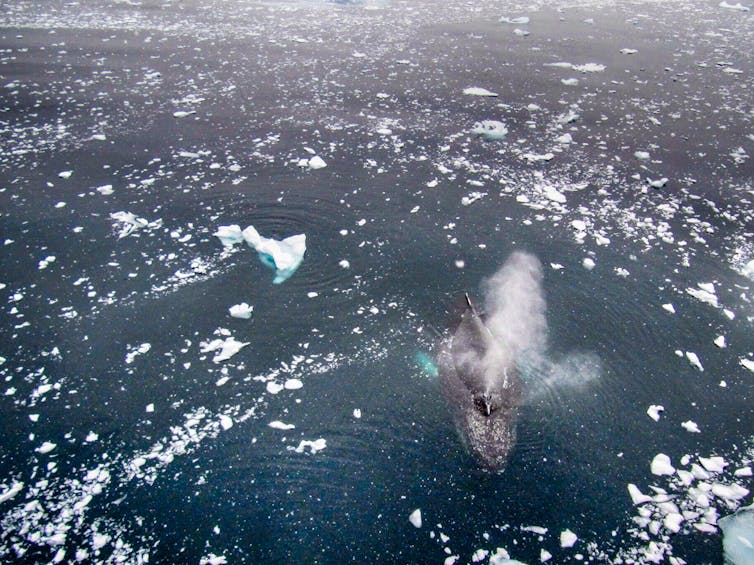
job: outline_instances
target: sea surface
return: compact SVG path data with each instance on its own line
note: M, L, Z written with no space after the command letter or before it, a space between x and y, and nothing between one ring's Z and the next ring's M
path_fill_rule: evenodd
M4 563L503 563L506 557L526 563L723 563L718 519L751 502L754 443L754 51L754 11L718 1L471 1L3 0L0 4L0 559ZM525 387L516 445L504 470L485 472L467 449L440 391L434 360L462 293L481 298L483 284L515 250L534 254L543 265L548 345L518 365ZM273 285L274 274L245 243L225 247L214 233L228 225L253 226L267 239L306 234L304 260L288 280ZM499 121L496 139L472 132L482 120ZM230 317L229 308L243 302L254 308L250 319ZM217 343L237 345L223 357Z

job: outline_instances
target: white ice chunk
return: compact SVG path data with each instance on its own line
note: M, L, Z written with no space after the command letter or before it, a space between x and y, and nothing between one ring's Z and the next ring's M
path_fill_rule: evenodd
M106 535L107 534L102 534L95 532L92 538L92 547L95 551L100 549L104 547L110 540L110 536Z
M61 178L66 179L70 178L73 172L74 171L68 170L64 171L62 171L58 173L58 176Z
M689 352L685 352L685 356L690 363L700 371L703 372L704 368L697 354L693 352Z
M649 160L650 158L650 153L645 151L635 151L634 154L635 157L640 160Z
M560 535L560 543L561 547L566 548L573 547L578 539L577 535L569 529L565 529L567 530L562 531Z
M473 134L478 135L490 140L499 140L505 138L509 131L506 125L502 122L494 120L484 120L475 123L471 131Z
M662 188L666 185L669 180L668 178L664 177L662 177L662 178L654 180L649 178L647 178L647 183L652 187L658 189Z
M220 420L220 424L224 431L225 430L229 430L233 425L233 419L226 415L220 415L219 420Z
M507 17L503 16L499 18L499 22L504 23L518 25L524 25L530 23L530 18L526 16L512 17Z
M703 457L699 457L699 460L702 465L707 471L715 473L722 473L724 469L728 464L723 457L717 456L707 458Z
M738 501L745 497L749 494L749 490L737 484L725 485L718 483L712 485L711 493L726 501Z
M183 118L196 114L196 111L192 110L190 111L176 111L173 113L173 117L178 118Z
M271 381L266 384L266 390L271 394L276 394L283 390L284 386L278 383Z
M576 65L572 65L572 69L576 71L584 73L597 72L602 72L606 69L606 65L595 63L585 63L587 64Z
M249 246L254 248L257 252L261 261L266 265L276 270L276 275L272 284L279 284L290 278L302 262L306 249L306 234L300 234L288 237L282 240L269 239L261 236L253 226L248 226L243 232L243 237Z
M596 265L594 260L588 257L583 259L582 264L582 265L586 270L590 271L594 269Z
M750 371L754 372L754 360L746 358L740 358L739 361L740 365L741 365Z
M287 424L281 421L277 420L276 420L269 423L268 426L275 429L284 430L290 430L295 428L295 425L291 424Z
M647 410L647 415L655 421L659 421L660 417L660 413L664 411L664 407L661 405L651 405Z
M253 311L253 307L248 304L244 302L231 306L229 309L230 316L241 319L250 319L252 315Z
M485 549L476 549L472 555L471 559L473 563L477 563L480 562L485 559L489 555L489 551Z
M665 475L673 475L675 472L675 468L672 466L670 458L665 454L659 452L654 458L651 463L651 470L652 474L660 476Z
M227 565L227 558L223 555L218 556L211 552L208 556L203 556L200 560L199 565Z
M631 48L621 48L619 52L623 54L627 54L629 55L634 54L638 52L638 50Z
M226 226L219 226L217 230L213 235L219 238L224 246L231 246L244 240L241 228L237 225L230 225Z
M463 90L463 94L467 95L487 97L497 97L498 94L481 87L468 87Z
M247 342L240 342L231 336L223 340L221 339L216 339L209 342L204 342L200 343L200 349L202 353L220 350L213 358L213 363L219 363L229 359L237 353L244 347L250 344Z
M307 164L310 169L316 170L324 168L327 166L326 162L319 156L315 155L315 156L309 159Z
M96 191L103 195L110 195L114 193L113 187L110 183L106 185L102 185L95 188Z
M629 483L627 486L630 496L634 505L639 505L653 500L651 496L643 494L638 488L635 484Z
M673 304L672 303L662 304L662 308L672 314L675 314L676 311Z
M566 196L555 188L551 186L545 186L543 190L545 197L552 201L562 204L566 202Z
M297 453L304 453L305 449L308 447L311 453L315 454L322 450L326 448L326 440L322 438L313 441L307 440L301 440L299 444L296 448L289 447L288 449L296 452Z
M573 138L571 134L570 133L566 133L556 138L556 142L567 145L573 143Z
M730 565L751 565L754 561L754 504L740 509L734 514L721 518L718 523L723 533L723 546L726 562Z
M712 342L719 348L726 348L727 345L725 336L721 335L720 335Z
M699 283L697 288L687 288L686 293L697 299L714 307L718 307L718 300L715 289L714 284L710 283Z
M421 509L417 508L409 516L409 520L412 525L417 528L422 528L422 520Z
M360 419L362 416L362 410L357 408L353 410L353 417L357 419Z
M729 9L744 12L749 12L750 8L740 3L732 4L724 0L720 2L719 7L726 9Z
M24 482L14 481L10 487L5 487L4 491L0 493L0 504L12 498L18 494L24 487Z
M37 448L34 450L41 454L45 454L50 452L54 450L56 448L56 444L51 442L46 441Z
M700 433L700 429L696 423L690 420L689 420L682 423L681 426L689 432L694 433Z
M561 83L566 86L576 86L579 84L579 80L576 78L570 78L566 79L561 79Z
M680 513L672 512L664 516L663 522L663 526L672 533L676 533L680 531L681 524L684 520L684 517Z
M303 382L295 377L290 379L286 380L284 384L284 388L288 390L295 390L299 389L303 387Z

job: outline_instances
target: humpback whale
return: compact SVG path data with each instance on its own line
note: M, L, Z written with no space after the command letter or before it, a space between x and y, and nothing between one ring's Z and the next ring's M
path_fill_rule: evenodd
M517 358L527 348L541 346L546 328L544 313L545 305L540 286L542 275L539 261L531 255L518 252L513 254L498 272L486 282L485 305L490 308L487 314L480 313L467 292L464 296L463 310L456 325L442 342L438 359L441 387L457 428L468 449L482 467L495 471L502 470L516 441L516 422L522 395L522 383L516 367Z

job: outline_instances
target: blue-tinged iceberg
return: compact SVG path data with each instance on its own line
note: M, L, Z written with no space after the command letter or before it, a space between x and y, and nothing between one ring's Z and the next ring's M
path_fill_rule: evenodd
M306 249L306 234L300 234L288 237L282 240L277 240L261 236L252 225L243 230L237 224L227 226L220 226L214 235L220 239L224 246L232 246L243 241L256 250L262 263L277 271L272 283L277 284L284 282L293 275L302 262Z
M754 504L742 508L733 514L720 519L718 523L723 533L723 546L726 565L749 565L754 563Z

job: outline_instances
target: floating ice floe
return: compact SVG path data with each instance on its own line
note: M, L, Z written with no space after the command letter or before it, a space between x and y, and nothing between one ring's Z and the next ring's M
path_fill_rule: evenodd
M41 454L45 454L50 452L54 450L57 446L55 443L50 442L46 441L47 442L42 443L39 447L35 449L35 451Z
M24 486L24 482L14 481L12 485L6 488L4 484L5 490L0 493L0 504L14 497L23 490Z
M537 154L528 152L521 155L521 157L530 163L546 162L551 160L556 156L550 152L543 154Z
M242 319L250 319L252 315L253 311L253 307L244 302L239 304L234 305L229 308L229 313L231 317Z
M481 136L489 140L499 140L505 138L509 131L505 124L502 122L494 120L483 120L479 122L476 122L471 130L473 134Z
M422 519L421 510L417 507L409 516L409 520L412 525L417 528L422 528Z
M650 153L646 151L635 151L634 154L635 157L640 160L649 160L650 158Z
M741 270L741 274L749 279L754 280L754 260L750 260Z
M637 53L638 51L637 49L629 48L621 48L619 52L623 54L627 54L629 55Z
M306 448L309 448L311 454L315 454L322 450L326 448L326 439L320 438L312 441L308 440L301 440L296 448L290 447L290 446L286 449L294 451L297 453L304 453Z
M316 155L312 157L300 159L298 162L298 166L302 168L308 168L314 170L325 168L328 164L320 157Z
M666 454L660 453L653 458L651 465L651 470L652 474L660 476L665 475L671 475L675 474L675 468L672 466L670 458Z
M560 543L561 547L565 548L569 548L574 546L578 539L577 535L569 529L565 529L567 530L562 531L560 535Z
M470 193L466 196L462 197L461 202L462 206L468 206L479 200L487 195L486 193L475 191Z
M107 185L102 185L95 188L96 191L105 196L110 195L114 193L113 186L110 184L105 184Z
M648 416L655 421L659 421L661 412L665 410L662 405L650 405L647 411Z
M151 343L143 343L138 346L130 351L126 354L125 359L126 364L132 364L136 357L148 353L151 349Z
M740 3L732 4L724 0L718 6L725 9L737 10L735 11L749 12L750 8Z
M561 144L566 145L573 143L573 138L571 134L570 133L566 133L556 138L556 142Z
M497 97L498 94L481 87L468 87L463 90L463 94L467 95L487 97Z
M583 259L582 264L582 265L586 270L590 271L594 269L596 265L595 261L588 257Z
M206 556L203 556L200 560L199 565L226 565L227 561L226 557L222 555L219 556L213 553L211 553Z
M689 420L682 423L681 426L689 432L692 433L700 433L700 430L698 426L695 422Z
M151 222L132 213L123 211L119 211L110 214L110 218L121 224L118 236L119 238L123 238L140 229L145 228L156 228L162 226L162 221L158 220Z
M579 72L583 73L602 72L606 69L606 65L595 63L585 63L587 64L576 65L572 65L572 69Z
M190 111L176 111L173 113L173 117L178 118L183 118L196 114L196 111L192 110Z
M203 354L204 353L220 350L213 358L213 363L219 363L229 359L237 353L244 347L250 344L247 342L240 342L231 336L224 339L215 339L209 342L200 342L200 349Z
M306 234L300 234L288 237L282 240L278 240L262 237L252 225L243 230L237 225L228 226L220 226L214 235L220 239L224 246L231 246L243 241L256 250L262 263L274 269L276 273L273 283L280 284L292 276L302 262L306 249Z
M65 179L71 178L73 171L69 170L65 170L67 171L62 171L58 173L58 177Z
M704 370L703 366L697 354L693 352L689 352L685 352L685 356L690 363L700 371L703 372Z
M754 562L754 504L740 509L735 513L721 518L718 523L723 533L723 547L726 563L730 565L749 565Z
M290 430L295 428L295 426L296 425L283 423L282 421L276 420L269 423L268 426L274 429L284 430L285 431Z
M516 25L524 25L530 23L530 18L526 16L512 17L514 18L502 16L499 20L499 22L504 23Z
M513 31L514 34L523 37L527 36L531 33L527 30L521 29L516 27Z
M663 304L662 307L663 309L672 314L675 314L676 311L673 304L671 303L666 303L668 304Z
M746 358L740 358L739 361L740 365L741 365L750 371L754 372L754 360Z
M646 179L648 184L652 187L658 189L662 188L666 185L669 180L667 177L665 177L655 180L648 178Z
M727 347L726 340L725 336L721 335L720 335L713 341L714 345L721 349Z
M719 305L715 287L713 283L697 283L698 288L687 288L686 293L697 299L714 307L717 308Z
M353 410L353 417L357 419L359 419L362 417L362 413L361 409L357 408Z

